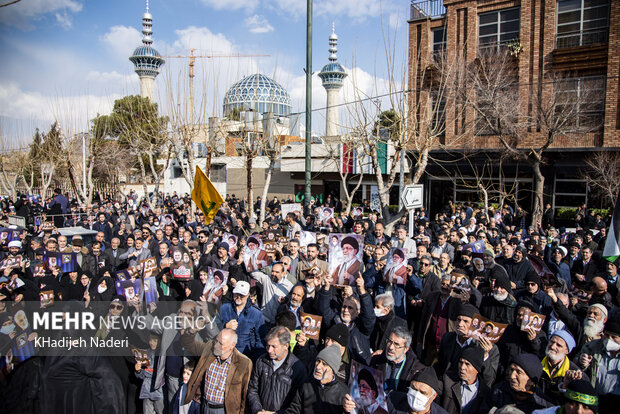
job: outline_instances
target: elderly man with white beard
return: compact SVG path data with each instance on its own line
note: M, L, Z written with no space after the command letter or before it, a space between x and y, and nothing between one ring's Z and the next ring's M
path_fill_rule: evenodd
M545 351L545 356L542 361L543 371L538 385L548 398L556 405L562 403L562 394L557 386L563 382L566 375L570 375L579 369L578 365L572 362L568 357L575 347L576 343L572 335L567 330L557 330L551 335Z
M602 337L603 329L608 317L608 310L602 304L594 304L589 307L587 311L585 320L583 322L579 320L576 315L566 308L564 304L560 301L552 288L548 288L546 292L552 300L553 308L557 314L559 319L566 325L565 329L570 332L577 341L577 349L580 350L587 343Z

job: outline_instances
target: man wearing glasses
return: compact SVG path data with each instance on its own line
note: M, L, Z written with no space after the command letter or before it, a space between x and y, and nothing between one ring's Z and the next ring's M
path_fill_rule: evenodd
M393 391L397 391L406 392L409 384L415 372L425 367L419 360L416 355L410 348L412 337L410 333L406 327L396 326L391 332L386 343L385 349L383 353L376 355L371 359L370 366L384 373L384 386L386 395Z

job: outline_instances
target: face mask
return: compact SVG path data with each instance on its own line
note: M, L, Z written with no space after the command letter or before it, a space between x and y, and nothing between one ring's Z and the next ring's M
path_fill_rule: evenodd
M374 312L377 318L378 317L382 317L388 314L384 311L384 310L376 308L375 307Z
M108 289L106 287L98 286L97 289L98 293L102 294L103 293Z
M611 352L615 352L620 351L620 344L608 338L605 341L605 347L607 351Z
M425 410L429 400L430 399L417 390L409 389L407 396L407 400L410 407L414 412L417 412Z
M15 324L12 324L8 325L3 325L0 329L0 333L7 335L12 332L15 328Z

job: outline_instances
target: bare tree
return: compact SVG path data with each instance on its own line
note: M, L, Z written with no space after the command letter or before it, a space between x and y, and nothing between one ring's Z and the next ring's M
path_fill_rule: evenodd
M353 199L356 193L360 189L364 175L364 157L360 155L360 150L357 137L349 134L339 136L337 141L332 141L326 142L328 163L333 165L337 170L340 177L346 201L344 215L347 216L350 214ZM355 184L352 189L349 189L349 184L353 181Z
M620 152L601 151L595 153L592 157L588 157L584 160L588 168L582 175L587 180L587 185L600 195L603 201L611 206L617 199L620 189Z
M558 139L576 140L585 132L594 131L600 127L600 121L597 117L597 107L601 106L600 93L600 86L596 87L597 79L585 80L568 76L549 73L539 88L519 88L518 69L517 60L504 49L501 48L486 52L482 52L477 60L466 69L466 87L460 89L461 96L475 113L476 121L476 135L484 135L491 139L497 139L504 150L504 156L514 160L526 162L532 170L534 185L534 199L532 215L532 223L540 227L543 211L544 183L545 179L541 171L545 153ZM531 110L527 112L519 111L523 99L531 101ZM522 96L526 90L529 96ZM575 89L575 83L581 84Z

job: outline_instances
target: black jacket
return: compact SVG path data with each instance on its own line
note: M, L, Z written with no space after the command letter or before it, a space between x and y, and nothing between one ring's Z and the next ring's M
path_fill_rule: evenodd
M525 279L528 274L533 275L537 275L533 267L527 258L523 258L520 262L516 262L512 259L504 260L502 264L506 270L508 274L510 281L516 284L517 289L523 288Z
M400 326L406 329L407 327L407 322L403 319L395 315L394 310L390 310L390 312L385 316L381 318L377 317L373 330L370 336L370 346L373 351L384 350L386 345L387 339L391 332L395 327Z
M491 296L487 296L483 297L480 308L481 315L495 322L509 324L514 321L514 315L517 303L513 296L510 293L507 298L501 302L499 302Z
M316 379L312 378L301 386L287 410L285 414L343 414L342 404L345 396L349 391L348 387L343 383L337 380L325 385L321 385Z
M520 329L521 328L513 323L508 325L505 331L497 343L500 353L500 370L499 375L502 376L507 368L513 357L522 353L530 353L542 358L544 355L547 344L547 337L542 329L533 340L529 340L527 332Z
M300 387L306 380L307 373L303 363L295 356L289 353L282 365L274 372L273 367L273 363L267 354L264 355L257 360L249 383L247 400L249 408L251 414L255 414L263 410L268 411L284 412L289 406L292 400Z
M413 375L418 371L426 367L420 360L419 360L414 352L410 349L406 353L404 365L400 374L397 385L394 380L385 378L386 388L386 393L393 391L407 392L407 390L411 382ZM386 369L388 362L384 352L371 358L370 366L380 371L384 374L384 379L386 374Z
M457 374L453 371L443 376L443 389L441 397L441 406L450 414L462 414L462 404L461 381ZM480 408L487 396L490 390L484 381L478 376L478 390L476 396L469 403L468 412L472 414L480 412Z
M535 389L534 393L524 400L518 399L514 392L507 381L502 381L493 388L486 399L480 411L485 413L494 407L500 408L510 404L514 404L516 408L521 410L526 413L530 413L535 410L551 407L553 405L542 393L539 387Z

